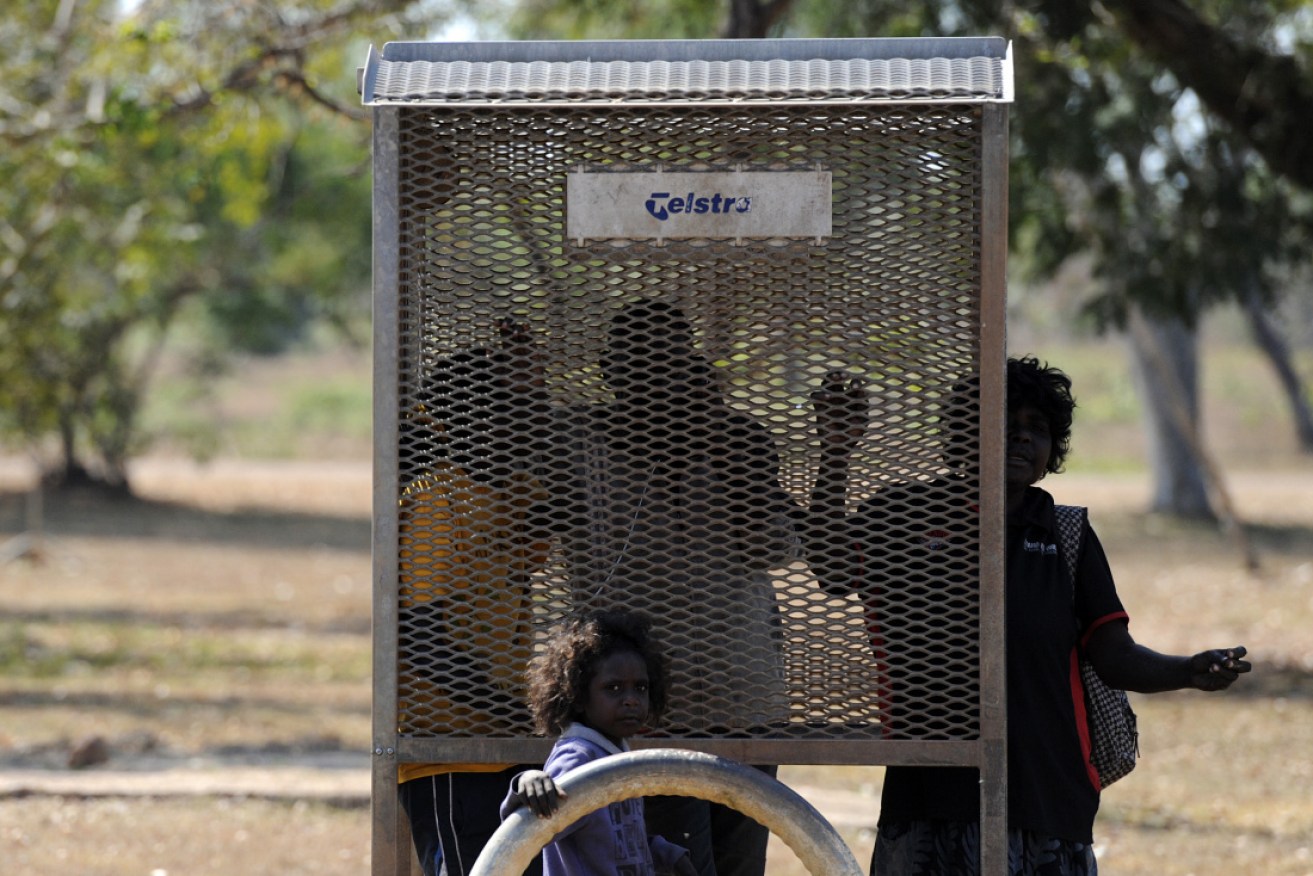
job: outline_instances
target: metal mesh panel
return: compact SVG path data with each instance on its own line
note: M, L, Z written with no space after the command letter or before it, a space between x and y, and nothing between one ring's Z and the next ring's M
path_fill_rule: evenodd
M530 737L522 670L551 623L576 610L607 605L640 610L652 616L672 663L671 711L654 733L674 737L969 740L979 736L979 407L968 380L980 370L981 118L978 106L743 106L739 107L407 108L399 112L400 287L398 313L398 724L405 737ZM824 241L564 241L566 174L580 165L596 169L827 169L833 173L833 236ZM835 368L866 381L869 421L847 473L847 516L819 520L811 501L821 455L811 397Z

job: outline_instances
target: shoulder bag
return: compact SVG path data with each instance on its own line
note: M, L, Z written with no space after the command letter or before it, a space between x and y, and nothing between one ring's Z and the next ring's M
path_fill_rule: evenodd
M1091 744L1090 761L1098 774L1101 788L1107 787L1133 770L1139 753L1136 718L1125 691L1111 688L1099 677L1090 661L1082 655L1079 659L1079 669L1086 702L1086 714ZM1085 507L1057 505L1055 509L1060 545L1072 590L1073 606L1075 598L1076 566L1084 530L1087 513Z

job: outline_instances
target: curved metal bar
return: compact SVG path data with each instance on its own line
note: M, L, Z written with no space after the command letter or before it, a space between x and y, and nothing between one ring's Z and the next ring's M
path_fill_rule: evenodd
M848 847L830 823L801 796L773 778L740 763L704 753L674 749L651 749L602 758L563 775L557 782L569 797L550 819L538 819L525 807L509 816L488 843L471 872L471 876L518 876L555 835L578 819L613 802L640 796L657 795L692 796L722 804L752 817L780 838L813 876L865 876Z

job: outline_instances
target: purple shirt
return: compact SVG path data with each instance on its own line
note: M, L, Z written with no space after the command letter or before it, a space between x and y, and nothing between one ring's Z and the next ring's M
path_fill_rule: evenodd
M669 872L687 850L660 837L647 835L642 797L612 803L579 819L559 833L543 850L544 876L654 876L658 872ZM554 778L559 778L570 771L600 758L628 751L628 745L618 748L596 731L577 723L567 728L555 744L543 769ZM502 807L502 818L510 814L510 795Z

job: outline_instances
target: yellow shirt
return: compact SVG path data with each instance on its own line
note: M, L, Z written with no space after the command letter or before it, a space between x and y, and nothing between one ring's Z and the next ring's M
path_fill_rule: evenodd
M425 630L402 629L398 689L400 732L404 734L495 730L507 720L487 710L491 703L458 700L426 676L425 667L435 661L457 662L471 677L471 687L523 702L523 674L531 656L531 605L529 595L530 577L545 565L550 547L545 538L534 538L527 521L532 504L542 499L541 487L527 475L517 475L500 485L476 481L458 467L444 464L415 479L403 492L399 517L399 606L403 618L414 607L429 608L427 615L411 611L415 618L424 618ZM505 768L505 764L399 764L400 781L452 771L490 771ZM424 652L422 639L433 636L436 654ZM433 668L450 673L452 665Z

